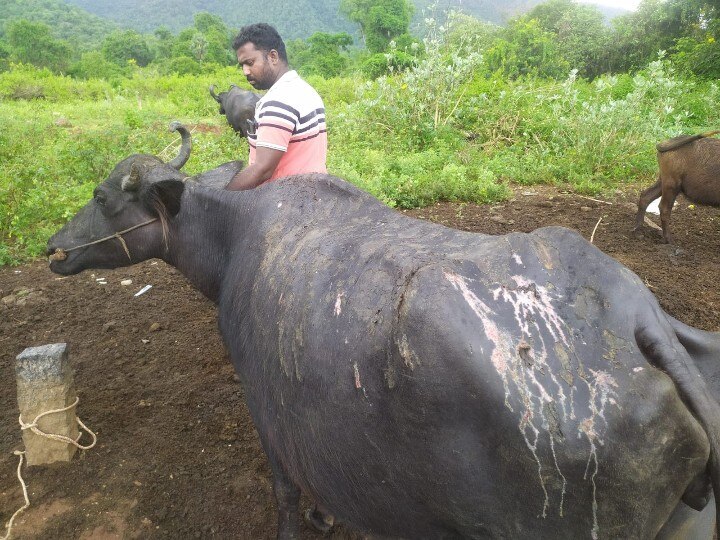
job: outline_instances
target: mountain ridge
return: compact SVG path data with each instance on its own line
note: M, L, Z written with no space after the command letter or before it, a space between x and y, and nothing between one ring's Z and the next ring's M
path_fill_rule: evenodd
M97 16L103 17L119 25L146 33L150 33L160 26L164 26L174 32L192 26L194 13L207 12L220 16L231 29L237 29L246 24L259 21L264 21L274 25L285 39L306 38L318 31L333 33L338 32L356 33L358 27L338 12L340 0L296 0L291 3L284 0L244 0L241 4L235 0L63 0L67 3L81 8ZM455 9L489 22L501 24L541 3L544 0L412 0L415 6L414 27L420 22L431 5L436 5L439 12Z

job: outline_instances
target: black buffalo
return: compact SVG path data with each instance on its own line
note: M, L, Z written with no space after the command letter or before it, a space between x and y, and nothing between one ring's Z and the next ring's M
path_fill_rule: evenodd
M401 538L651 538L698 525L710 539L715 506L702 510L718 486L719 383L720 335L691 328L667 315L637 276L570 230L556 227L500 236L466 233L402 216L348 183L329 175L300 175L237 193L204 186L231 179L236 162L191 179L153 156L135 155L120 162L95 192L94 198L48 242L52 272L73 274L89 268L127 266L155 256L178 268L195 286L218 305L220 331L243 385L248 406L271 465L279 511L278 536L292 539L298 532L297 512L300 489L347 527L378 536Z
M232 84L228 91L216 94L214 84L209 87L210 95L220 104L219 113L225 115L229 124L235 132L240 133L243 137L247 137L249 122L254 122L255 108L256 104L261 97L250 91L242 89Z

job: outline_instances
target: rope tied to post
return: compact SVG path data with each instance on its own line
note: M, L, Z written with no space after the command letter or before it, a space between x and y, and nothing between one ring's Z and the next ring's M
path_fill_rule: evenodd
M79 402L79 397L76 397L75 401L70 405L64 408L47 411L37 415L31 423L27 424L23 422L21 414L19 417L19 423L23 431L29 429L37 435L61 442L75 445L78 449L85 450L93 448L97 441L97 437L76 415L76 420L79 426L89 434L93 438L93 442L87 446L80 445L78 442L82 436L81 432L76 440L69 437L57 434L52 434L46 433L40 430L37 423L44 416L56 413L64 412L76 406Z
M63 408L55 409L38 414L32 422L28 423L24 423L20 414L19 419L19 423L22 431L30 430L37 435L53 440L73 445L82 450L88 450L94 447L97 442L97 435L92 431L76 416L76 420L79 426L91 436L94 441L85 447L78 442L82 435L82 431L76 440L62 435L43 432L38 426L38 421L45 416L58 413L64 412L76 407L79 402L79 396L75 400L71 405ZM14 519L30 506L30 502L26 484L23 479L21 474L21 470L24 459L25 452L17 450L12 453L20 457L17 469L17 476L21 484L24 496L25 504L13 514L6 526L7 533L0 540L9 540L11 535Z

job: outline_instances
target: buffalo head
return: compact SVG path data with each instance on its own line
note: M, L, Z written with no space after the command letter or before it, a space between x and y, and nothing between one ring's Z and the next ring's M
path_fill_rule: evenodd
M225 115L228 122L235 132L240 133L242 136L247 137L247 132L248 120L253 120L255 113L255 105L261 97L250 91L242 89L232 84L228 91L216 94L214 85L209 86L209 92L211 96L220 105L219 109L219 113Z
M113 268L130 265L163 254L167 220L176 215L180 208L180 200L187 175L179 170L189 158L191 147L191 136L187 129L175 121L170 127L172 131L179 131L182 137L182 143L179 155L167 163L154 156L145 154L135 154L118 163L108 177L94 190L93 197L62 229L50 238L47 249L50 259L51 270L63 275L75 274L87 268Z

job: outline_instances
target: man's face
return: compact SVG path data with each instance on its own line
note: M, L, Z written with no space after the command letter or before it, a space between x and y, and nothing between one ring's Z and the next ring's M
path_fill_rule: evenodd
M248 82L257 90L267 90L276 82L279 69L279 57L277 51L273 50L269 51L258 50L253 43L248 42L241 46L237 51L238 62Z

